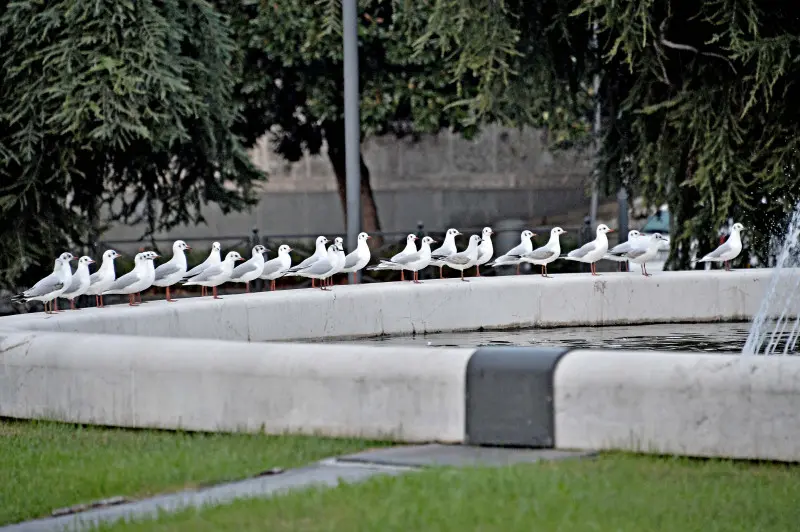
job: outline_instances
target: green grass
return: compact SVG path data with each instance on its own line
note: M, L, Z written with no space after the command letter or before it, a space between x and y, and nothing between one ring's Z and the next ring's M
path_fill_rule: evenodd
M157 520L105 526L101 530L120 532L141 531L198 532L222 530L251 531L415 531L548 532L613 531L648 532L779 531L796 530L800 521L800 469L788 466L649 457L607 453L594 460L554 462L492 469L434 469L393 478L375 478L365 483L294 492L277 498L243 500L228 505L165 515Z
M380 445L374 442L295 436L269 436L261 434L219 434L84 427L68 424L37 422L19 422L0 419L0 525L47 515L54 509L113 496L139 497L249 476L274 467L293 467L328 457Z

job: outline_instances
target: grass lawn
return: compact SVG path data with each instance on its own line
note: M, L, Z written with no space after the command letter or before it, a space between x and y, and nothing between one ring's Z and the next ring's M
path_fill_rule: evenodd
M219 481L243 478L274 467L288 468L312 462L323 458L380 445L375 442L295 436L269 436L261 434L219 434L84 427L68 424L0 420L0 525L48 515L55 509L113 496L140 497Z
M594 460L553 462L495 469L434 469L393 478L384 477L331 489L316 489L296 492L272 499L238 501L232 504L162 516L157 522L120 523L100 530L119 532L160 530L174 532L231 530L242 531L438 531L524 532L575 531L685 532L797 530L800 519L800 468L770 464L754 464L639 456L611 453Z

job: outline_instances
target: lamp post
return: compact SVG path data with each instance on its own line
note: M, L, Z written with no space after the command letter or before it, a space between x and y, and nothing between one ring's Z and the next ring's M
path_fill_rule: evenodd
M359 93L358 44L358 23L357 0L343 0L342 12L344 79L345 158L346 168L346 197L347 215L346 220L348 249L355 249L361 225L360 176L360 138ZM356 283L360 281L360 272L351 273L350 283Z

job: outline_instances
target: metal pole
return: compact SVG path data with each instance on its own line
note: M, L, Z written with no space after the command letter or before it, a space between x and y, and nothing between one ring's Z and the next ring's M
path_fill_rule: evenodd
M357 237L361 227L360 174L360 130L359 107L358 36L358 25L357 0L343 0L342 17L344 57L344 103L345 137L347 227L347 242L349 250L353 250L357 245ZM351 274L350 283L360 282L360 272Z
M618 226L619 242L621 243L628 240L628 236L627 235L629 230L628 207L628 194L625 187L621 186L618 191L617 195L618 205ZM624 264L625 271L629 271L629 266L627 260Z
M600 145L599 139L601 123L601 111L599 94L600 86L600 78L599 74L594 74L593 85L595 103L595 114L593 128L594 140L596 153L595 158L599 154ZM592 229L595 229L597 225L597 219L599 188L599 172L596 167L593 171L590 208L590 221ZM592 46L597 52L599 62L599 54L597 36L597 23L594 23L593 30Z

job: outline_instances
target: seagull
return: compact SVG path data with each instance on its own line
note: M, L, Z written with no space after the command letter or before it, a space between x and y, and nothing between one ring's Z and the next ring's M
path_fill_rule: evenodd
M297 265L288 269L284 275L288 275L292 276L296 275L300 275L298 272L305 269L313 264L317 261L327 256L327 250L325 245L330 241L324 236L318 236L315 245L315 251L313 254ZM316 279L312 278L312 288L314 287Z
M445 264L443 260L446 257L457 253L457 250L455 242L455 237L462 234L455 228L449 228L446 232L443 244L438 248L432 251L432 258L430 265L439 267L441 280L443 277L443 268Z
M615 261L622 263L628 262L627 260L623 255L632 249L633 249L633 244L642 236L640 232L636 230L630 230L628 233L628 240L617 245L610 249L603 257L603 259ZM622 264L620 264L620 271L622 271Z
M204 262L189 270L183 278L183 280L196 276L209 267L219 265L221 261L221 246L219 242L212 242L212 248L209 255ZM201 286L201 295L203 296L207 295L206 286Z
M324 285L323 281L337 271L344 263L344 253L340 238L337 238L332 246L330 246L325 257L319 259L309 266L298 272L298 274L307 277L320 280L320 290L329 290Z
M478 260L476 264L476 276L480 276L480 266L488 262L493 257L493 246L491 237L494 233L490 227L484 227L482 231L481 240L478 249Z
M658 253L661 244L663 240L663 236L659 233L655 233L647 237L643 237L636 240L632 248L625 253L625 257L632 262L640 265L643 275L647 277L652 275L646 272L646 263L654 258Z
M608 241L606 234L614 231L604 224L600 224L596 230L596 239L583 245L583 246L568 253L565 259L570 260L587 263L591 264L591 269L592 275L597 275L596 270L595 263L605 255L608 249Z
M293 249L287 245L281 245L278 250L278 255L276 258L266 262L260 277L262 279L270 281L270 289L275 291L275 285L276 279L282 276L291 266L291 258L290 253Z
M742 244L740 232L745 229L742 224L737 222L733 224L730 235L726 241L716 249L702 258L697 262L725 262L725 271L730 271L730 261L736 258L742 252Z
M371 238L365 231L358 234L357 248L346 256L344 266L340 272L346 274L356 272L364 268L368 263L371 257L371 253L368 245L367 240Z
M477 264L478 258L478 246L481 240L478 235L471 235L467 248L463 251L449 256L444 259L446 265L454 269L460 270L461 274L461 281L468 282L463 276L465 270Z
M518 276L520 273L521 256L533 250L533 245L530 238L537 236L535 234L528 230L521 231L520 244L508 251L507 253L496 258L494 262L487 264L492 267L515 265L517 266L516 272Z
M61 254L55 261L54 268L52 273L39 281L31 288L15 296L12 300L25 302L32 301L39 301L44 303L45 313L49 315L58 311L48 307L48 303L54 300L65 291L71 282L72 274L69 262L74 258L69 252Z
M430 236L423 237L419 251L401 257L395 261L393 259L391 262L398 265L404 269L413 272L413 282L419 284L418 271L425 268L430 265L431 253L430 244L437 243Z
M343 239L337 236L334 240L334 245L328 249L328 255L331 259L331 263L334 264L334 270L325 281L328 286L333 286L333 276L340 273L346 261L346 257L344 254L344 248Z
M155 252L149 251L138 253L134 258L134 267L131 271L115 280L102 295L119 294L127 294L129 297L129 306L136 306L140 304L135 302L135 294L139 293L151 287L155 277L155 269L153 265L153 260L159 257Z
M202 287L213 287L213 299L222 299L218 296L217 289L218 286L230 280L234 267L235 261L243 260L237 251L232 251L227 253L226 258L219 264L210 267L183 283L185 286L190 285L199 285Z
M550 232L550 237L547 243L543 246L535 249L524 254L518 257L524 262L528 262L537 265L541 265L542 270L541 277L550 277L547 273L547 265L559 258L561 252L560 235L567 232L559 227L553 227Z
M172 245L173 254L172 258L167 262L155 268L155 276L153 284L154 286L166 288L166 301L171 302L177 301L170 298L170 287L184 278L187 274L187 260L184 251L192 249L183 240L176 240Z
M415 234L412 233L407 235L405 248L400 252L391 257L389 260L383 260L377 265L368 268L368 270L374 271L377 270L401 270L401 281L404 281L404 271L397 261L402 259L402 257L418 252L415 242L418 238Z
M262 273L265 265L264 254L268 251L264 246L259 244L252 248L252 254L251 258L233 269L231 276L230 281L239 283L243 282L246 283L246 292L249 292L249 283L259 277Z
M104 251L102 262L100 268L90 276L90 285L85 295L95 295L95 303L97 307L104 307L102 295L114 282L116 277L114 260L122 255L112 249Z
M69 287L58 297L69 299L70 303L70 308L74 310L75 306L74 300L88 290L91 281L90 278L89 265L96 262L87 256L82 256L78 261L78 265L73 275Z

